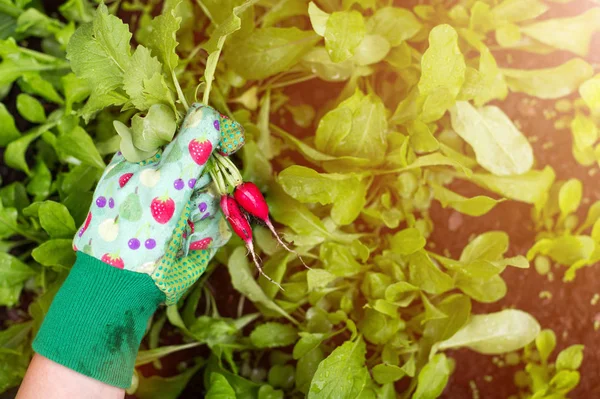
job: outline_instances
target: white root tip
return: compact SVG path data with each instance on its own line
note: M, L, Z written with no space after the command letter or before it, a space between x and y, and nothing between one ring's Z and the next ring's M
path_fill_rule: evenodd
M310 270L312 270L304 261L300 255L295 251L288 247L286 243L285 244L276 231L270 220L267 220L266 223L267 226L270 230L280 245L287 251L296 255L304 266L306 268Z
M269 281L277 286L281 291L285 291L282 286L271 278L265 273L264 272L258 260L252 244L251 242L247 243L246 244L247 248L252 256L253 261L260 274L264 277Z

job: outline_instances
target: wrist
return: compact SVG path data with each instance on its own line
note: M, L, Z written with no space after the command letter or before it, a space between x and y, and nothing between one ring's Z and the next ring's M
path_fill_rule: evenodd
M148 320L165 297L149 275L118 269L102 262L84 253L78 252L76 263L55 298L33 344L33 349L38 353L62 365L95 379L120 388L127 388L130 384L138 349L145 332Z

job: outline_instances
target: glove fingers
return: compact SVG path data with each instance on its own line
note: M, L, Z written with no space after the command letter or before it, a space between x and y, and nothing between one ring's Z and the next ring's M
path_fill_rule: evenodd
M213 253L227 242L232 235L223 216L219 206L219 196L214 189L214 186L210 185L204 190L199 190L194 193L191 202L192 205L186 233L187 245L184 246L187 256L190 252L201 250L208 249Z

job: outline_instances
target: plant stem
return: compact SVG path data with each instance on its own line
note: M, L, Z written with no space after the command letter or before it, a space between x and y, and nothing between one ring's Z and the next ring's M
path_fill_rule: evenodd
M173 81L180 101L184 107L186 111L190 108L186 100L182 90L180 86L174 70L172 70L172 79Z

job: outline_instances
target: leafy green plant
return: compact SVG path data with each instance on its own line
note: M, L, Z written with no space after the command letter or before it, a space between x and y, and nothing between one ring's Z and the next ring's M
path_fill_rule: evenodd
M583 199L579 180L557 181L552 166L539 167L530 141L498 102L515 92L550 101L580 92L582 98L569 125L574 132L574 156L587 165L598 159L596 123L598 86L592 65L578 57L556 67L531 70L501 67L496 57L504 50L549 53L559 48L585 58L599 9L572 18L537 21L550 7L539 0L433 2L409 8L374 1L236 0L126 1L97 6L86 0L69 0L58 8L60 14L46 14L38 2L0 0L0 91L5 101L0 107L0 146L4 147L4 163L15 175L0 190L0 304L20 309L18 320L0 333L0 391L19 384L31 355L30 342L74 260L70 239L85 218L94 187L110 155L119 150L131 161L145 160L172 139L189 104L202 100L243 124L248 140L238 159L245 180L255 182L266 194L273 217L310 267L307 271L296 257L280 248L265 227L254 234L266 273L286 291L255 275L240 240L232 241L180 303L156 313L137 360L138 370L128 391L140 398L177 398L188 384L203 384L204 397L275 398L292 397L433 398L441 395L452 373L462 369L452 362L452 349L464 347L483 354L503 354L525 348L526 370L516 381L524 397L562 397L579 382L580 346L562 352L553 367L547 361L554 344L532 315L515 309L472 314L472 304L500 302L508 290L502 274L507 267L529 268L529 261L544 256L571 267L567 279L580 267L597 263L599 207L593 204L583 224L574 216ZM457 257L437 249L431 235L439 222L430 216L433 203L471 217L484 216L505 200L530 204L540 236L527 255L509 256L509 234L495 230L474 234ZM159 369L175 355L185 359L176 375L162 376ZM466 182L483 189L468 197L457 187ZM233 290L226 303L213 289L232 285ZM232 283L214 270L226 267ZM189 349L207 347L202 359ZM203 382L194 377L201 369Z

